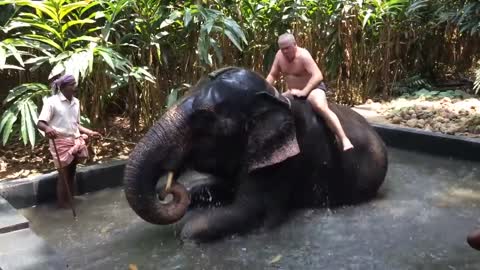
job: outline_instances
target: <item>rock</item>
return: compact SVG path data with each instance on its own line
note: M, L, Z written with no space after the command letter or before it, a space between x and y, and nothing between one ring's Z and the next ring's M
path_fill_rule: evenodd
M399 124L401 123L403 119L402 118L398 116L394 116L391 120L392 123L395 124Z
M437 116L432 120L436 123L443 123L445 122L444 118L440 116Z
M450 98L446 97L445 97L439 102L444 103L452 103L452 100Z
M371 99L366 99L368 100L364 103L367 104L372 104L373 102L373 100Z
M406 124L408 127L416 127L417 123L418 120L416 119L411 119L407 121Z
M474 128L472 133L476 134L480 134L480 125L479 125Z
M426 123L424 119L419 119L417 122L416 126L420 128L424 128L425 124Z

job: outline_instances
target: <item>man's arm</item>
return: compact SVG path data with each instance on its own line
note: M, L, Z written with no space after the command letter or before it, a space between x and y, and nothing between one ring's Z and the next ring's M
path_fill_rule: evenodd
M43 120L39 120L37 124L37 127L44 132L45 132L46 136L53 139L57 137L57 132L44 121Z
M269 84L273 86L274 82L279 79L280 73L280 69L278 61L279 56L279 52L278 51L273 62L270 72L267 77L266 80Z
M304 50L304 52L302 55L302 59L304 62L304 66L306 70L311 76L309 80L305 86L301 91L302 96L306 96L323 80L323 76L320 70L310 54L307 50Z
M78 127L81 134L82 133L95 138L100 138L101 136L102 135L98 132L94 131L82 126L79 123Z
M54 112L54 110L50 100L46 99L42 107L41 113L38 117L37 128L44 132L46 136L52 139L57 138L58 134L55 129L49 126L48 122L52 119Z

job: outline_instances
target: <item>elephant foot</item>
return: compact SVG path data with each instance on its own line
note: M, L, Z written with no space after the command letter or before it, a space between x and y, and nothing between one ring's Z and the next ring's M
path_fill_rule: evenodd
M213 239L209 232L209 221L205 215L196 215L186 222L182 229L180 233L180 238L184 241L205 242Z

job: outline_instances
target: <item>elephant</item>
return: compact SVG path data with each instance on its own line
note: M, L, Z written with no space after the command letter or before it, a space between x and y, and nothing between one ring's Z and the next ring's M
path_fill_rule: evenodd
M135 213L148 222L162 225L171 224L180 229L181 239L196 242L214 241L230 236L246 234L256 229L277 227L287 220L291 213L299 209L360 203L374 198L385 179L388 163L386 146L380 137L363 117L348 107L329 102L330 107L337 115L354 148L345 152L341 151L334 135L305 99L283 96L259 74L249 69L238 67L229 67L214 71L198 81L174 106L170 107L139 141L131 152L124 171L124 190L128 203ZM193 170L211 175L213 180L187 188L175 179L188 170ZM158 185L160 178L169 175L166 185Z

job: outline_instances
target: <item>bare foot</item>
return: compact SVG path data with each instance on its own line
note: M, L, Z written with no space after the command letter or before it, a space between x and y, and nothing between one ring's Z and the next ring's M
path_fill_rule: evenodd
M343 149L344 152L348 150L353 149L354 147L348 138L347 138L342 141Z

